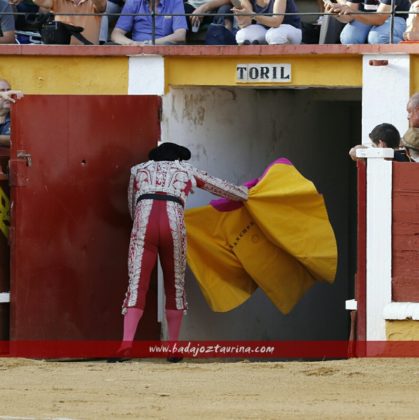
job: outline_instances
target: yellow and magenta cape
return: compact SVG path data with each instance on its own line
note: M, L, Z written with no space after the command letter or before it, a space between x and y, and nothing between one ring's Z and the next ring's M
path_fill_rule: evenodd
M329 220L323 198L317 191L313 183L302 176L288 160L281 158L270 164L261 177L246 184L249 188L249 199L245 202L234 202L226 199L214 200L210 205L185 211L188 245L187 260L211 309L217 312L225 312L235 308L247 300L259 286L283 314L289 313L307 290L317 281L333 282L336 274L337 258L337 248L334 233Z

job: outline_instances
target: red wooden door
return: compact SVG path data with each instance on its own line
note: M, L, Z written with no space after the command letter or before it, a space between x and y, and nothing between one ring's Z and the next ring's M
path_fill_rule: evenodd
M127 209L127 189L130 166L146 159L148 150L156 145L160 135L160 98L155 96L58 96L26 96L13 108L10 174L12 206L11 219L11 324L10 339L15 340L120 340L122 328L121 305L127 285L127 254L131 222ZM151 289L148 298L148 310L136 338L143 339L159 339L159 330L156 318L156 289Z

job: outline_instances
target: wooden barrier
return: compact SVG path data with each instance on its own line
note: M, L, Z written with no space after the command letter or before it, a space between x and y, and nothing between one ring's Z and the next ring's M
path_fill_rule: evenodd
M415 163L393 163L393 191L392 196L393 204L392 247L392 301L399 302L419 302L419 182L419 165Z

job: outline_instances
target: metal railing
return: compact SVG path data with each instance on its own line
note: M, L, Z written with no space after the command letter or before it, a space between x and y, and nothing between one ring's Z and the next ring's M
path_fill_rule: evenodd
M151 36L152 45L156 45L156 18L161 16L166 17L184 16L188 18L192 16L203 17L233 17L237 16L233 13L207 13L197 14L193 13L169 14L160 14L156 12L156 5L154 0L151 0L152 7L150 13L110 13L106 12L100 13L53 13L54 16L97 16L101 17L106 16L110 17L131 16L151 16L152 30ZM395 1L391 0L391 11L386 13L370 12L376 15L386 15L390 17L389 41L390 45L394 43L394 18L412 14L418 14L417 12L405 11L397 11L396 8ZM316 17L325 16L337 17L335 13L317 12L297 12L293 13L256 13L257 16L266 16L270 17L277 16L318 16ZM5 15L22 16L26 17L31 16L37 16L41 17L46 15L44 13L22 12L17 12L0 12L0 17ZM355 12L355 11L350 13L353 15L362 15L367 13L362 11ZM241 16L255 16L255 13L241 14Z

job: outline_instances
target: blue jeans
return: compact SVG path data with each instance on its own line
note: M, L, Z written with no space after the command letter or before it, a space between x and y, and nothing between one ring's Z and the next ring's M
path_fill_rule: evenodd
M340 38L342 44L366 44L364 43L373 44L386 44L390 43L390 18L388 18L383 25L377 26L368 25L355 20L345 25L341 33ZM403 38L403 33L406 28L406 19L399 17L394 17L393 39L393 43L399 43Z

